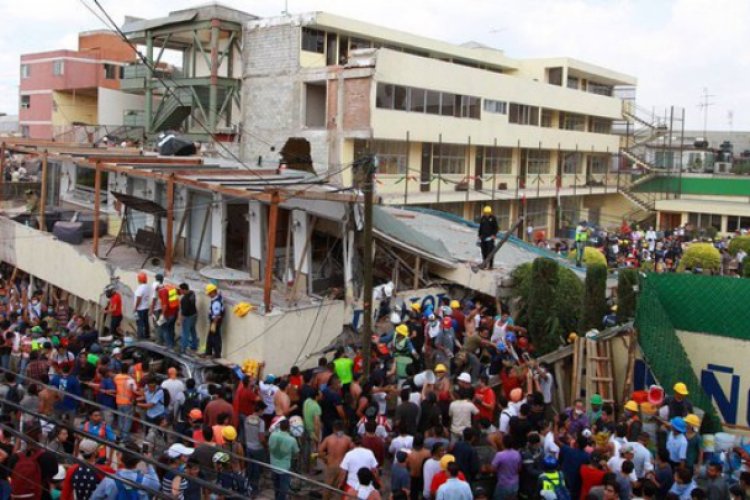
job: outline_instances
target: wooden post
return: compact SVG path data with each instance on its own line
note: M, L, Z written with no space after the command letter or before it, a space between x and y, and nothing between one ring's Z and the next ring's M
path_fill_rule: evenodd
M101 188L101 164L98 160L95 164L94 197L93 243L93 253L95 257L98 257L99 243L99 220L100 214L101 196L100 192Z
M41 182L39 204L39 229L46 232L46 223L45 219L46 201L47 183L48 161L48 152L45 150L42 157Z
M278 214L280 199L279 192L275 190L272 194L269 216L267 246L264 279L264 304L266 313L270 312L272 307L271 299L271 295L273 284L273 270L276 242L276 234L278 219Z
M174 238L173 232L174 218L174 200L175 176L173 172L169 176L167 183L167 190L166 194L167 198L167 208L166 215L167 219L166 224L166 237L165 262L165 272L170 274L173 262Z
M413 289L416 290L419 288L419 280L421 269L421 258L418 254L416 257L414 269L414 274Z

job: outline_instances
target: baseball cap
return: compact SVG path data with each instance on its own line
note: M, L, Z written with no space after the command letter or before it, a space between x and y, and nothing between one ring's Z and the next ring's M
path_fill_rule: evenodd
M117 356L115 355L121 354L122 350L121 348L117 347L116 347L111 351L112 356Z
M458 376L457 381L467 383L471 384L472 380L470 374L466 372L463 372Z
M189 456L194 452L194 448L190 448L180 443L175 443L169 447L167 451L167 455L171 458L177 458L181 456Z
M96 442L90 439L83 439L79 444L79 452L84 455L91 455L97 451L99 446Z

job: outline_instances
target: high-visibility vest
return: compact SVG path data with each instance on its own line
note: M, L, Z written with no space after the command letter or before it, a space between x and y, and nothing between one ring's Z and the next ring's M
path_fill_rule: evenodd
M143 377L143 364L139 362L139 363L133 365L133 377L136 383L139 385Z
M104 439L106 435L106 422L101 422L99 426L98 437ZM99 444L98 451L98 458L106 458L106 450L105 445ZM89 434L90 424L87 420L84 425L83 431Z
M577 227L575 234L575 241L578 242L586 242L588 238L588 231L584 228L583 227L580 231Z
M175 286L171 285L165 285L168 292L168 304L170 309L175 309L179 307L179 297L178 290Z
M116 386L116 405L128 405L132 404L133 398L133 392L128 383L132 378L126 374L119 374L114 377L114 382Z

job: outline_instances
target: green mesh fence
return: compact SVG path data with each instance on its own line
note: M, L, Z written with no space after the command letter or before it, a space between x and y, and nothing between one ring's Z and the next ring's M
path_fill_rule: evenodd
M681 330L705 333L718 333L702 326L709 321L691 308L698 308L713 318L722 313L711 309L711 304L720 309L728 305L718 306L722 302L730 302L727 298L714 294L713 287L731 287L725 281L750 281L710 276L686 275L659 275L651 273L641 279L635 323L638 331L640 345L647 362L659 383L668 390L677 382L684 382L688 387L693 404L707 412L704 418L703 432L717 432L721 430L721 424L710 397L703 391L692 365L677 335L677 330ZM708 304L698 304L699 300Z

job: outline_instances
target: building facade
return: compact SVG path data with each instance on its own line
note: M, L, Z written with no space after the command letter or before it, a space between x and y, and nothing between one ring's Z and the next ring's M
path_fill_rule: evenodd
M108 31L81 32L78 42L78 50L57 50L32 54L21 55L19 110L19 123L21 132L24 137L41 139L72 140L71 135L76 125L106 125L115 127L124 123L124 116L130 109L143 109L143 98L125 94L119 91L123 67L136 58L132 48L116 34Z

